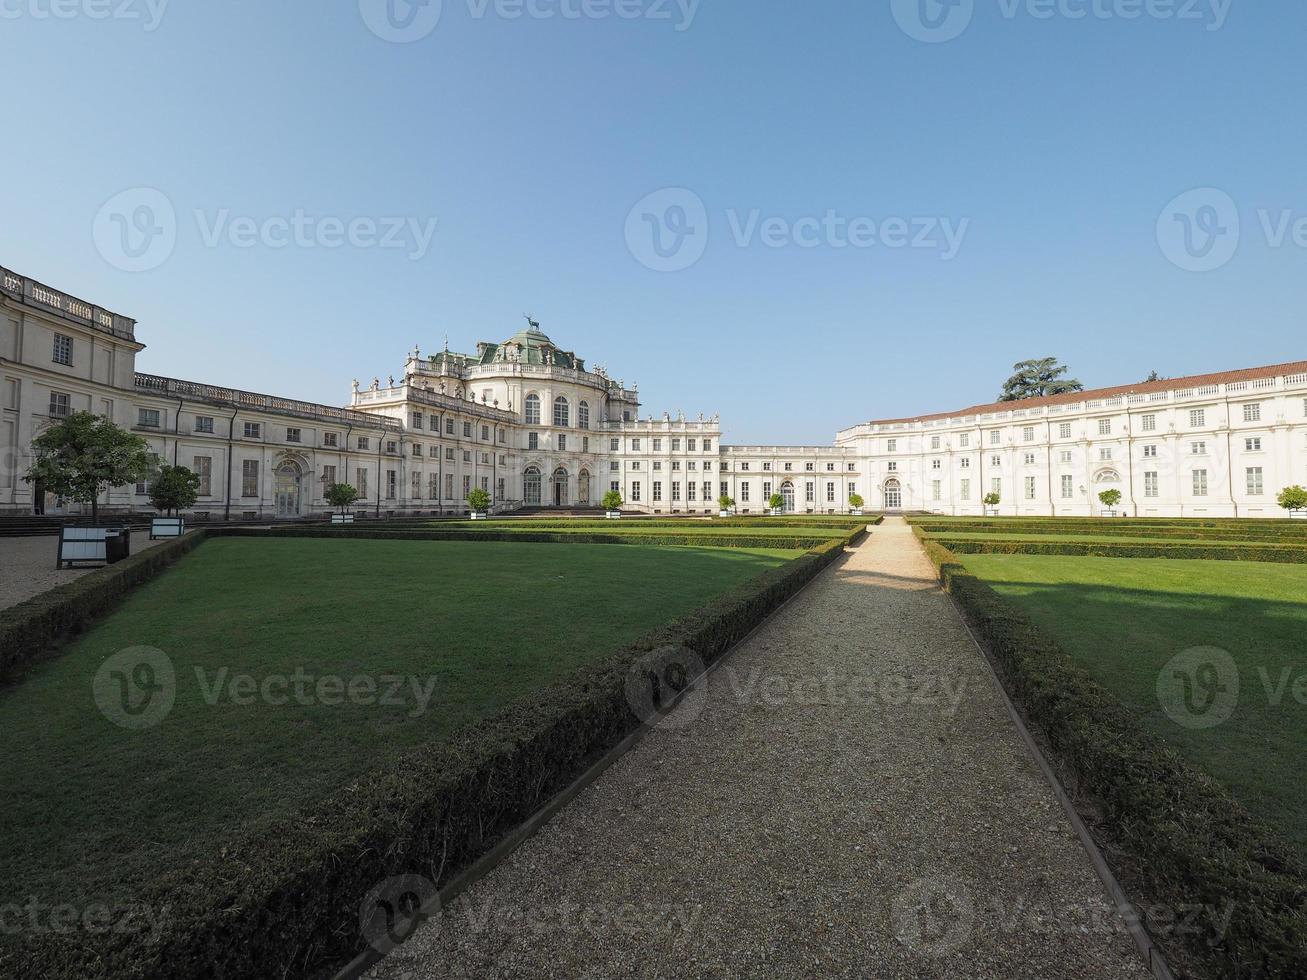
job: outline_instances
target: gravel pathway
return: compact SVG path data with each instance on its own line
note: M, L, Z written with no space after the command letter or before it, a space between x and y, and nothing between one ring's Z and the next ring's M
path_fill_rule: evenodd
M59 537L54 535L23 537L0 537L0 609L7 608L104 566L100 565L78 566L72 569L56 570L55 565ZM131 550L133 554L164 541L149 541L149 531L133 531L131 537Z
M907 525L893 519L779 612L713 674L706 697L691 698L540 831L374 968L370 975L385 980L461 977L1012 977L1143 978L1148 975L1056 800L1021 742L982 662Z

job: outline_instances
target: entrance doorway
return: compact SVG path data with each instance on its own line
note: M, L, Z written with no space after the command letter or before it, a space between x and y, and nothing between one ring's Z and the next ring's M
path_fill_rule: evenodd
M780 493L783 499L782 509L786 512L793 512L795 509L795 495L793 483L787 480L780 486Z
M554 471L551 482L552 488L552 498L554 506L560 507L565 506L568 502L567 486L568 480L568 474L562 467Z
M276 469L274 476L274 489L275 513L278 518L292 518L300 516L300 505L302 472L297 464L288 460Z
M524 501L527 506L540 506L542 484L541 473L539 469L533 466L524 471Z
M884 486L884 508L887 510L894 510L901 509L902 505L902 500L901 485L897 479L889 479Z

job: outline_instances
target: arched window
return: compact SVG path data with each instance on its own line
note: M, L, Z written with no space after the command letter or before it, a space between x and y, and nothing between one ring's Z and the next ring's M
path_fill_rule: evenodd
M590 408L587 401L583 400L579 403L578 412L578 426L582 429L588 429L590 424Z
M541 416L540 411L540 400L537 394L530 394L526 397L525 404L525 423L529 425L539 425Z
M554 400L553 419L553 425L557 427L567 427L569 424L569 406L567 400L563 396L559 396Z
M541 473L537 467L531 466L524 472L524 503L529 506L539 506L541 502Z

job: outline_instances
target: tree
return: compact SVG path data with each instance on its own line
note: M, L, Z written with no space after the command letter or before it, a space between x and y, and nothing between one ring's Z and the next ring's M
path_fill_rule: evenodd
M174 510L179 510L193 506L197 500L200 478L188 468L181 466L171 466L165 464L158 469L151 482L149 492L150 503L158 510L166 512L170 517Z
M1298 484L1283 489L1277 498L1279 506L1292 512L1307 509L1307 490Z
M466 499L470 510L474 513L485 513L489 508L491 501L488 491L480 487L475 487L469 491Z
M1120 502L1122 498L1121 490L1113 488L1100 492L1098 496L1103 505L1108 508L1115 508Z
M995 507L999 505L1001 501L1001 495L996 492L991 492L983 497L983 503L988 506Z
M107 488L143 481L153 468L148 445L145 440L115 425L110 419L87 412L76 412L47 428L32 441L34 461L24 477L26 483L40 483L48 490L73 501L91 505L92 521L98 519L98 496Z
M328 485L324 493L325 500L333 507L339 508L342 513L359 499L359 491L350 484L334 483Z
M736 502L733 498L726 494L722 494L718 500L720 510L724 511L728 511L734 507Z
M1021 400L1036 397L1082 391L1085 387L1078 380L1063 377L1070 369L1064 365L1059 364L1055 357L1020 361L1013 365L1014 374L1004 383L999 399L1004 402Z
M614 489L606 492L602 499L602 504L605 509L609 511L619 511L623 503L623 499L620 493Z
M849 504L852 509L859 510L863 507L864 499L858 493L854 493L849 496Z
M1156 370L1152 370L1149 375L1144 381L1144 383L1155 382L1165 380Z
M772 493L768 502L769 506L773 511L782 509L784 505L784 499L782 495L778 493Z

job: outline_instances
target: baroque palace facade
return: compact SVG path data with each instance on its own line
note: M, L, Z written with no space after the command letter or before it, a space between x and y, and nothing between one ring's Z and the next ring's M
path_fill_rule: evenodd
M330 482L352 483L361 493L357 512L382 515L462 514L471 487L489 490L497 508L595 506L609 488L621 492L627 510L655 514L715 514L718 494L729 494L743 513L762 513L773 492L797 513L844 513L856 492L870 509L982 515L984 495L997 492L1002 514L1087 515L1099 512L1098 492L1121 489L1121 513L1142 516L1279 516L1274 497L1287 484L1307 484L1307 361L977 407L946 414L859 424L839 432L833 446L723 446L719 418L640 417L639 392L553 343L534 322L502 343L479 343L475 354L409 354L400 377L355 384L346 408L137 372L136 322L0 267L0 512L79 512L25 481L32 439L49 423L79 409L101 414L145 438L160 461L189 467L200 476L200 499L193 511L215 518L294 518L327 512L323 491ZM110 489L100 503L108 510L148 510L146 484Z

